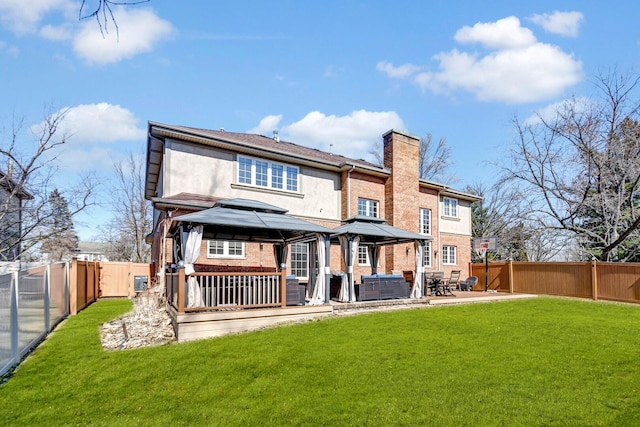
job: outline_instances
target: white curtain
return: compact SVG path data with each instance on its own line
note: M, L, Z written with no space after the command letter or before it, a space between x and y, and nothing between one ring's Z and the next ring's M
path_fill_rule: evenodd
M185 266L185 275L188 276L188 287L187 308L200 307L204 305L203 301L202 301L200 289L196 280L192 275L195 271L193 265L198 258L200 253L200 248L202 240L203 226L199 225L190 229L186 242L183 242L183 258Z
M325 272L326 268L326 252L324 236L318 235L314 246L317 248L317 256L318 272L315 277L315 281L313 289L313 293L310 302L311 305L321 305L325 303L325 294L327 285Z
M377 270L380 253L381 248L377 245L372 245L368 247L368 250L369 258L371 265L371 274L373 275L377 274Z
M424 269L423 262L424 258L423 254L425 249L421 241L417 241L414 243L415 251L415 256L416 272L414 280L414 284L410 294L410 298L420 298L424 295L423 291L424 275Z
M354 266L357 261L359 240L358 235L350 239L345 236L339 236L343 260L347 268L347 274L342 279L342 283L339 295L339 300L342 302L355 302L356 300L354 281Z
M289 246L285 243L278 243L273 245L274 253L276 260L278 272L287 267L286 266Z

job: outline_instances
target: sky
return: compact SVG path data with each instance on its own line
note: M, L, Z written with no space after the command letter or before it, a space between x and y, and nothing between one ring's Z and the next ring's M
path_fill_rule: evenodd
M110 218L109 193L113 180L113 163L130 155L145 156L147 121L272 136L277 129L280 139L354 158L373 160L369 152L390 128L421 137L446 138L453 164L450 170L459 180L452 186L459 189L475 183L493 184L514 140L513 119L526 120L571 97L593 97L593 78L614 69L626 74L640 71L640 2L630 1L421 1L235 1L231 2L154 0L135 5L113 7L117 30L109 16L101 27L95 19L80 19L80 0L0 0L0 143L4 142L18 117L27 131L20 143L26 152L34 145L28 135L50 112L69 110L60 130L73 135L56 156L57 178L62 185L91 172L102 182L97 194L103 202L75 220L82 241L99 239L98 226ZM98 2L87 0L83 14Z

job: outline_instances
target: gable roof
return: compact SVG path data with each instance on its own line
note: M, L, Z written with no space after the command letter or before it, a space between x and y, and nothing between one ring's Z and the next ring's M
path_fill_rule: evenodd
M159 178L165 138L176 139L229 150L249 155L272 159L289 163L336 171L346 170L356 168L381 176L389 176L391 171L362 159L354 159L285 141L255 134L239 133L172 125L149 121L148 126L148 134L145 194L149 199L155 196L154 190Z
M145 181L145 198L152 200L156 195L154 191L158 182L164 149L163 149L165 138L180 140L224 149L258 157L338 172L355 169L368 174L381 177L387 177L391 175L391 170L362 159L354 159L285 141L255 134L229 132L222 130L211 130L186 126L172 125L149 121L148 125L147 148L147 157ZM431 181L420 179L419 185L424 186L438 190L441 194L459 198L473 202L482 199L478 196L453 189L449 186Z

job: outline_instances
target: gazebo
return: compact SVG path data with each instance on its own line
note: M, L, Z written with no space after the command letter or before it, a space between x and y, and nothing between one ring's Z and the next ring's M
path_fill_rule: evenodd
M330 229L287 214L287 210L258 201L245 199L227 199L217 202L212 208L176 217L170 231L174 244L174 260L184 266L184 274L188 278L187 295L182 302L174 289L168 295L178 310L210 310L222 307L226 309L231 305L245 308L275 306L286 306L286 294L284 286L286 282L286 261L289 243L310 242L314 248L314 258L318 261L319 271L323 273L313 276L313 286L314 292L311 298L311 304L322 304L328 301L326 287L329 271L329 239ZM278 274L270 273L202 275L195 274L194 264L199 255L202 238L208 239L266 243L273 244Z
M357 258L359 245L366 245L368 249L372 275L377 274L377 265L381 247L391 245L414 242L416 257L416 272L413 286L411 290L411 298L421 298L424 294L423 288L424 274L423 257L425 243L433 239L429 236L415 233L386 224L386 219L357 215L346 220L346 223L334 229L331 235L332 241L340 243L342 258L347 270L346 274L343 278L338 300L342 302L356 302L353 268Z

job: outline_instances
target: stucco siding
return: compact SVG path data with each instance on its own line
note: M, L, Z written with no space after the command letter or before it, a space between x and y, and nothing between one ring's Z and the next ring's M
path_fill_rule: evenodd
M442 199L440 202L440 215L439 222L440 232L444 233L466 235L471 235L471 209L470 202L458 200L458 216L455 218L448 217L443 215L444 209Z
M165 153L165 185L163 197L168 197L181 193L192 193L225 198L238 198L255 199L287 209L290 214L312 218L336 220L340 219L340 174L304 167L299 167L299 192L296 193L238 184L237 179L237 157L234 153L210 147L203 147L171 140Z

